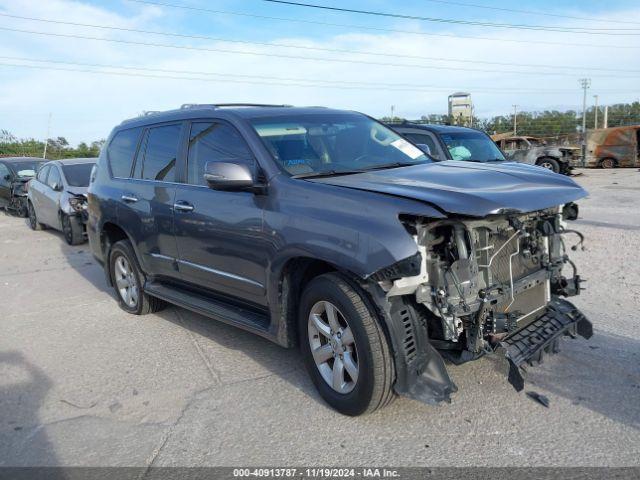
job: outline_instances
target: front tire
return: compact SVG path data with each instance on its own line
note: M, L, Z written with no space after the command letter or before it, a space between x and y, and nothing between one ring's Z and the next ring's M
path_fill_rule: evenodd
M80 223L77 218L64 214L62 214L61 219L62 229L66 243L72 246L77 245L84 243L84 236L81 224Z
M161 300L151 296L145 293L143 288L145 281L144 274L139 266L135 253L131 244L128 240L122 240L115 243L110 250L109 259L109 271L112 284L120 307L126 312L137 315L143 315L159 311L164 308L166 304Z
M552 171L555 173L560 173L561 168L559 162L553 158L547 157L538 160L537 165Z
M299 326L301 349L306 367L313 382L322 397L328 404L341 413L353 416L372 412L388 404L393 398L392 384L395 376L393 360L387 339L375 313L368 306L363 294L339 274L329 273L320 276L311 281L302 294L299 315Z
M601 160L600 164L601 168L606 169L612 169L616 167L617 163L613 158L606 158L602 160Z

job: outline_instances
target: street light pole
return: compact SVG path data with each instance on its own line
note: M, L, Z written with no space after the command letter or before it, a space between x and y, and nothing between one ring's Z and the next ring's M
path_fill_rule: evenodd
M587 92L591 84L591 79L585 78L580 80L581 87L583 88L583 109L582 130L581 134L582 138L581 152L582 156L582 166L585 167L586 165L586 112Z
M598 115L599 111L598 104L598 100L599 96L598 95L594 95L595 103L595 112L594 125L594 129L598 129Z
M517 109L518 105L513 105L514 111L513 131L513 135L516 136L517 134Z

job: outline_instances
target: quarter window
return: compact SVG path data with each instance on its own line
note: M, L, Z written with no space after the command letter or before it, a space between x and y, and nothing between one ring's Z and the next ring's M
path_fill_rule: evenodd
M136 162L136 178L159 181L172 182L176 181L176 167L179 141L181 129L181 125L177 124L150 128L146 133L143 142L143 146Z
M50 165L47 165L42 168L39 171L37 175L37 179L42 183L46 183L47 177L47 175L50 169Z
M115 135L107 150L107 156L112 175L121 178L129 178L134 155L137 147L141 129L136 127L136 129L122 130Z
M223 162L228 161L244 163L254 165L253 156L248 146L238 131L234 128L223 123L207 122L198 122L192 124L189 141L188 162L188 183L198 185L206 185L204 178L205 167L208 162Z
M60 173L57 167L50 167L50 172L47 179L47 185L52 188L58 186L58 187L62 185Z

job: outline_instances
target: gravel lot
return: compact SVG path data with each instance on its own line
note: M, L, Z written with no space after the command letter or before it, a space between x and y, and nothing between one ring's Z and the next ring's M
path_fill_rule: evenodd
M506 362L491 358L449 369L459 389L451 404L434 407L401 398L382 411L366 417L348 418L336 414L321 401L300 365L299 353L281 348L258 337L172 306L158 315L134 317L119 310L87 245L69 248L55 231L32 232L23 220L0 213L0 424L0 465L167 466L251 465L456 466L478 465L547 466L640 466L640 285L640 172L636 169L584 172L576 178L592 195L581 203L580 229L587 237L587 251L572 254L587 281L587 291L575 300L596 327L593 339L564 340L562 352L529 372L527 388L550 398L549 409L514 391L506 380Z

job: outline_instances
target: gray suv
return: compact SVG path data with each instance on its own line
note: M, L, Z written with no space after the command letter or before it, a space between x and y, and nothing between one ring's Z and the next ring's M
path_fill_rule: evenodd
M580 279L564 248L576 233L565 223L577 217L575 201L587 193L570 179L536 167L516 164L482 164L453 161L432 162L422 151L379 122L360 113L319 108L228 104L224 105L186 105L174 111L155 113L123 122L113 130L101 154L90 185L87 232L93 254L102 264L122 309L138 315L156 311L170 303L253 332L286 347L299 346L311 378L325 401L344 414L359 415L389 404L396 393L427 402L446 401L457 388L445 369L444 358L460 363L495 353L505 356L510 366L509 381L520 391L523 387L522 366L554 351L563 335L591 336L591 324L565 297L580 293Z

